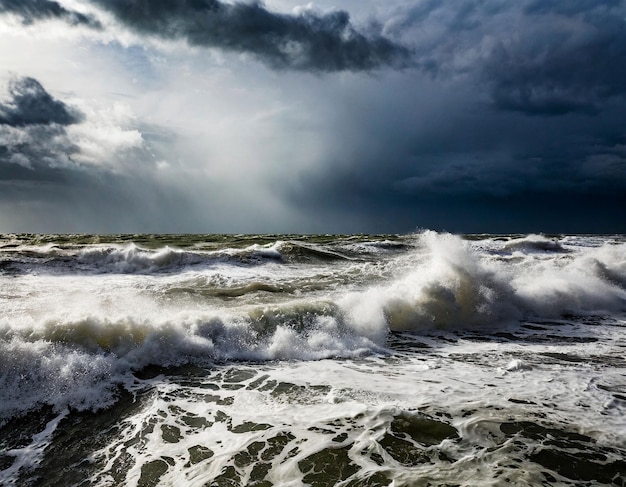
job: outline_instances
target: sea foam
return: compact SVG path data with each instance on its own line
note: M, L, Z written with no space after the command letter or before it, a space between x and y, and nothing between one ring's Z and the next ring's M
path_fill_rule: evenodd
M0 402L0 417L8 417L48 404L56 408L97 409L112 404L119 386L127 387L136 372L152 364L165 367L190 363L202 366L236 360L315 360L385 352L389 332L427 332L434 329L476 330L509 326L531 319L553 319L568 314L584 315L626 312L626 243L615 242L585 247L584 240L552 246L546 239L533 236L523 239L469 241L457 236L427 231L413 236L400 255L390 254L380 263L350 259L310 259L305 262L283 262L279 256L289 254L289 245L280 239L269 245L217 250L210 255L239 255L238 260L197 268L197 261L206 263L207 254L164 247L154 251L128 246L87 247L77 254L89 265L89 272L47 273L41 268L25 275L3 277L3 315L0 319L0 386L7 392ZM342 242L334 243L331 255L342 255ZM344 252L354 254L354 242L346 240ZM159 270L168 266L179 271L162 274ZM109 272L98 274L91 271L101 266ZM262 263L239 258L263 259Z

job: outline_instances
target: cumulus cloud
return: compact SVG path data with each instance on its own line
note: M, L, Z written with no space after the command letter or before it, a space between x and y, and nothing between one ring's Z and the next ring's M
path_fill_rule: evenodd
M36 125L18 129L7 125L0 125L0 179L14 178L17 172L15 168L6 165L13 164L32 170L36 167L43 168L49 168L72 165L72 154L76 152L77 148L68 137L64 127L59 125Z
M105 168L112 170L120 163L119 157L122 153L143 148L143 138L138 130L126 127L131 117L127 110L119 104L99 109L86 105L84 111L69 105L49 94L36 79L28 77L13 78L9 84L8 99L0 103L0 179L12 179L20 177L30 179L55 178L60 168L83 168L87 166Z
M161 170L167 166L157 142L150 143L158 134L162 140L173 137L168 131L147 125L135 119L128 107L120 103L109 104L73 99L71 104L53 96L34 78L15 78L10 82L6 98L0 104L0 224L15 231L67 232L102 231L158 231L166 215L171 218L171 214L163 210L171 207L173 212L190 205L189 199L181 188L175 173ZM179 230L189 221L185 218L171 219L170 232ZM153 132L145 137L142 130L145 126Z
M68 125L82 121L82 114L77 110L69 107L61 101L54 99L42 86L37 80L29 77L11 79L9 86L9 100L4 103L0 102L0 124L16 127L40 124L47 125L51 124Z
M13 79L9 85L9 99L0 103L0 179L12 178L21 172L10 164L33 170L35 166L52 167L71 164L71 155L78 149L68 137L66 126L82 121L83 116L79 111L52 97L36 79L26 77Z

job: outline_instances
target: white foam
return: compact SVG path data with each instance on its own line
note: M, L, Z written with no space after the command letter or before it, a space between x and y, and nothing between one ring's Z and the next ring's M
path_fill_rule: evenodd
M0 407L0 418L7 418L48 404L59 412L70 406L77 410L98 409L111 405L116 400L115 357L79 351L71 347L51 343L43 340L30 343L15 338L8 342L0 342L0 387L3 391Z
M517 265L517 269L511 283L522 303L530 312L538 316L554 317L565 313L586 314L622 311L626 309L626 290L623 285L626 281L626 244L608 245L597 248L588 249L562 258L538 261L528 260Z
M378 345L342 326L341 321L334 315L310 315L305 323L281 322L279 313L292 313L290 305L276 310L258 308L251 314L200 310L192 311L176 311L145 300L129 298L129 303L135 303L134 313L128 306L120 312L89 299L72 310L50 309L41 319L35 316L0 320L0 384L7 392L0 402L0 417L6 417L49 404L60 410L68 406L80 410L107 407L114 399L117 386L133 379L131 373L148 365L172 366L188 363L211 365L214 361L235 360L316 360L328 357L360 355L377 349Z
M2 276L0 331L0 383L7 392L0 403L0 413L10 416L48 403L57 408L97 409L112 403L116 387L132 379L131 373L150 364L169 366L189 362L201 364L231 360L318 360L330 357L352 357L383 350L389 331L499 327L530 317L557 318L564 314L617 313L626 310L626 243L585 246L582 239L566 253L551 252L544 256L531 252L513 260L501 254L503 242L484 240L476 244L452 235L424 232L416 236L413 250L375 265L370 262L339 262L296 265L276 262L263 266L222 265L171 274L95 274ZM111 258L109 265L124 271L161 267L196 254L168 248L150 252L131 245L111 250L111 245L81 254L96 263ZM277 289L286 282L295 292L245 295L230 299L171 290L219 285L238 286L252 282L273 284ZM275 257L275 244L243 250Z
M513 359L505 366L505 370L511 372L526 370L528 370L531 368L527 363L520 359Z
M281 433L290 433L284 449L274 457L263 458L272 466L266 479L277 485L303 485L304 481L300 462L326 448L345 448L350 460L362 467L360 481L381 467L368 457L374 451L385 459L384 470L399 485L409 485L417 479L429 479L431 483L448 484L454 480L468 484L495 485L502 482L502 470L515 483L532 485L543 480L541 464L527 461L523 437L516 442L509 441L500 428L500 423L524 421L590 436L604 445L622 445L624 428L623 409L612 409L607 400L612 394L595 383L621 379L620 370L566 363L543 363L542 354L550 351L554 344L480 343L466 341L456 336L455 342L440 341L435 348L421 354L398 354L393 357L371 357L364 360L324 360L312 362L273 362L263 366L256 364L230 364L204 379L206 383L227 385L223 388L210 388L210 395L220 401L219 406L205 401L207 391L199 381L195 386L154 381L156 399L130 420L109 449L110 454L119 455L128 450L136 464L125 479L131 483L139 478L141 465L163 457L174 459L161 482L174 484L184 481L201 484L212 483L239 452L245 452L254 442L265 442ZM450 461L439 461L436 456L407 468L396 461L379 446L394 417L413 414L416 410L456 427L462 441L445 440L430 452L443 452ZM196 444L211 448L215 455L197 465L188 465L189 452ZM165 441L159 427L179 428L181 439L177 442ZM235 390L226 379L229 372L243 372L249 375ZM264 428L244 433L236 433L231 427L245 423L264 424ZM181 417L207 418L206 426L192 428L180 421ZM602 353L602 343L591 343L581 353L593 356ZM131 441L148 424L154 425L154 432L141 436L141 442ZM566 345L559 349L564 353L581 352L575 347ZM278 384L289 385L281 392L273 389ZM228 418L225 422L216 420L218 414ZM505 373L494 373L500 365ZM618 339L617 329L611 340Z
M31 442L27 447L6 450L6 454L13 456L15 459L10 467L0 471L0 482L3 485L17 485L16 481L20 472L28 471L34 469L40 462L53 434L61 421L67 416L68 411L63 411L48 422L44 430L36 434L32 437Z
M468 327L507 322L520 316L515 300L514 292L509 283L509 274L493 268L488 261L481 260L480 256L473 252L468 243L455 236L447 234L441 235L434 232L425 232L419 237L423 250L415 256L416 263L393 283L373 288L363 293L348 296L341 301L354 322L369 330L382 327L383 322L396 331L454 327Z
M173 267L187 266L201 263L207 260L207 255L199 252L192 252L168 247L168 246L155 250L143 249L134 244L130 244L113 246L107 245L92 247L80 251L77 259L79 263L88 264L95 270L99 272L110 272L131 273L140 272L149 273Z
M383 328L385 323L393 330L420 330L432 328L469 328L479 326L500 326L528 317L554 318L566 314L586 314L619 312L626 310L626 244L607 245L597 248L583 248L575 252L543 258L531 254L518 260L500 259L492 254L480 252L471 244L454 235L425 232L418 237L422 249L413 255L413 266L407 267L407 260L402 260L403 274L390 283L371 288L363 292L347 295L339 300L354 326L369 336ZM542 238L532 236L527 242L546 244Z
M504 245L504 249L508 251L540 252L563 252L565 250L561 243L555 239L548 238L542 235L532 234L525 237L510 240Z

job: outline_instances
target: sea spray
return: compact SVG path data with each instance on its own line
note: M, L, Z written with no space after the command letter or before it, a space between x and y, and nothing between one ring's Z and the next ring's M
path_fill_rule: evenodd
M416 262L404 262L404 270L396 279L379 287L365 291L362 295L345 297L344 302L356 322L368 322L368 316L396 331L418 331L432 328L467 327L482 325L505 324L521 316L515 294L509 283L507 274L495 269L459 237L447 234L441 235L431 231L419 234L420 249L413 257Z

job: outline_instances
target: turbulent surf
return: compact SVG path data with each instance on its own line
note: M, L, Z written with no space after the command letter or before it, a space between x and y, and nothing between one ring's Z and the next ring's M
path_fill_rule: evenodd
M0 485L89 485L342 486L487 485L626 485L626 236L454 235L425 231L409 235L113 235L1 235L0 245Z

